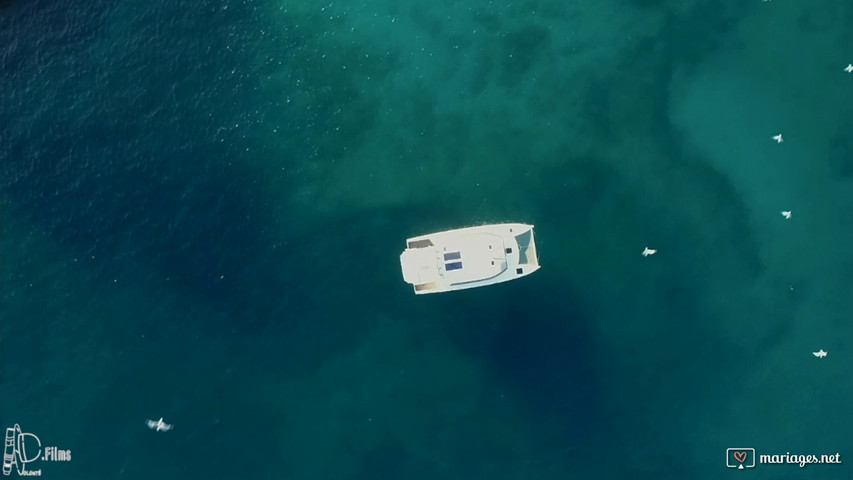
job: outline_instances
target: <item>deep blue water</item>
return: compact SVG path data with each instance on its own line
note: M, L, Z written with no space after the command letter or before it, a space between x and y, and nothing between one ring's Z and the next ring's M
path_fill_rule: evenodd
M753 447L760 453L853 454L853 382L850 377L853 306L853 143L847 119L853 111L853 77L841 70L853 57L853 7L841 1L812 6L698 0L678 7L646 1L461 5L222 2L11 1L0 2L0 203L0 423L38 435L43 445L72 450L71 462L33 462L45 478L271 478L411 479L721 478L727 447ZM460 226L503 221L535 223L542 271L517 282L451 294L416 297L401 279L398 256L407 237ZM758 465L759 478L850 478L849 460L840 465ZM163 434L145 428L145 419L162 417L176 428ZM639 255L646 245L660 250L653 258ZM769 140L784 128L785 144ZM807 65L786 68L793 57Z

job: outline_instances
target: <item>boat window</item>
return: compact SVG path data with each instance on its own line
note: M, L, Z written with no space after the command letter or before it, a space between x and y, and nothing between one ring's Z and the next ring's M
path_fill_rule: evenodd
M447 271L450 271L462 269L462 262L453 262L451 263L447 263L445 266Z
M445 253L444 256L444 260L446 261L453 260L457 260L461 259L461 253L459 252L453 252L449 253Z

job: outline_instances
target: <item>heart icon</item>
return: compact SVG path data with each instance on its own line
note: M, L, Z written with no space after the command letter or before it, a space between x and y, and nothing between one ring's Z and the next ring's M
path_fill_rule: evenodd
M734 457L738 462L742 463L746 460L747 456L747 452L743 451L739 451L741 452L734 452Z

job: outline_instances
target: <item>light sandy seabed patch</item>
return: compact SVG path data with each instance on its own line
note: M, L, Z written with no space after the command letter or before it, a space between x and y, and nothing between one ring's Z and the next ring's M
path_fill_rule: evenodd
M744 369L744 395L706 419L708 432L719 431L718 442L731 442L732 426L750 426L752 438L776 438L790 449L807 438L804 448L823 440L841 446L843 438L833 433L844 430L826 423L827 409L840 408L852 393L842 380L842 372L850 362L849 346L853 335L849 318L853 309L853 251L850 247L853 236L853 181L834 174L830 165L832 143L838 132L818 125L850 125L844 117L852 110L849 81L844 83L839 66L825 52L839 51L840 23L810 34L802 31L803 17L813 13L813 5L796 4L754 14L741 20L736 45L711 58L688 77L679 78L673 95L672 118L712 166L732 183L745 202L747 216L765 268L755 283L736 297L718 295L716 309L731 343L755 350L758 338L784 331L754 368ZM814 365L810 352L826 346L836 349L835 361ZM787 294L797 299L795 309L783 312L775 307ZM786 142L777 145L769 137L782 132ZM783 219L780 210L793 210L792 220ZM710 228L717 223L711 211ZM786 316L794 320L789 326L783 320Z
M303 58L330 75L340 75L370 107L365 116L334 126L341 135L325 137L342 145L332 162L322 164L313 179L300 185L294 196L295 204L324 213L340 212L346 209L443 202L471 207L483 199L503 196L507 184L518 183L522 191L536 187L532 182L548 163L565 162L568 152L581 153L590 149L578 113L586 92L583 77L596 78L615 70L615 59L637 39L656 30L661 17L628 7L620 1L590 4L541 3L538 8L502 7L492 4L475 7L455 3L427 7L362 4L354 7L332 4L307 11L293 11L292 6L282 7L282 28L292 29L300 18L329 25L316 24ZM378 75L359 68L359 64L378 58L389 58L392 66ZM354 129L365 129L357 145L346 145ZM342 100L340 117L353 105ZM352 50L352 55L341 57L344 50Z

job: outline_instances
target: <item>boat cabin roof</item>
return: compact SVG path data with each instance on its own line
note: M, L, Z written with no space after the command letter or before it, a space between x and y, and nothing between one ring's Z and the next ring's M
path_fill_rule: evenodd
M456 284L482 280L496 276L506 269L506 254L502 238L496 235L485 233L462 237L446 244L440 245L439 268L443 272L443 276L452 284Z

